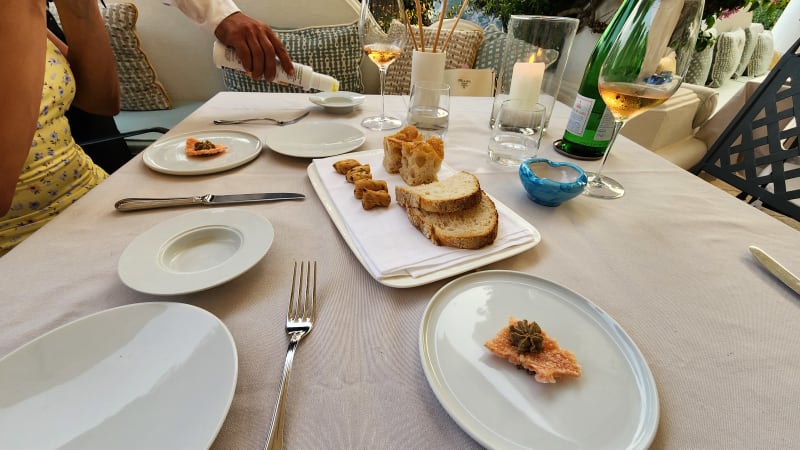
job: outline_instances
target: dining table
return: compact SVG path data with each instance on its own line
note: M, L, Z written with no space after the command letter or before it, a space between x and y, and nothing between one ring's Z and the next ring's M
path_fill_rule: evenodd
M235 342L238 369L233 399L211 449L263 449L277 396L288 340L284 329L295 261L317 261L317 311L313 331L298 346L290 379L283 427L285 448L517 448L497 431L497 445L483 441L464 415L454 415L460 401L443 406L440 388L431 387L430 368L421 356L421 324L430 302L447 286L466 276L483 273L518 274L564 288L612 320L617 333L636 345L632 352L641 355L640 375L653 381L658 402L649 403L652 429L643 439L622 447L663 449L800 448L800 297L766 271L749 255L748 246L759 246L795 273L800 273L800 233L620 135L603 171L625 185L624 197L610 200L579 196L554 208L533 203L521 186L517 167L496 164L487 157L491 97L452 97L443 164L478 176L481 188L537 230L541 239L527 250L429 282L398 287L374 278L358 258L308 175L312 159L275 151L268 146L272 135L302 124L348 124L364 133L365 143L340 158L383 148L383 138L392 132L361 129L360 120L381 110L381 96L370 95L354 110L336 115L309 101L309 94L219 92L153 144L176 136L222 129L214 120L247 117L291 117L310 111L299 123L282 127L262 121L223 127L257 136L264 147L252 161L222 171L188 175L158 172L136 157L0 259L0 358L48 331L91 314L121 306L149 302L183 303L205 309L223 322ZM194 292L166 295L140 292L123 283L118 272L120 259L129 244L152 227L195 210L199 207L120 212L113 205L127 197L174 197L255 192L295 192L305 194L305 200L240 204L224 208L253 213L271 222L275 237L265 255L249 269L219 285ZM537 155L555 160L574 162L587 171L597 169L600 162L570 159L554 150L552 142L562 136L571 108L557 102ZM528 448L609 448L600 440L588 445L564 435L557 446L528 441ZM627 413L602 404L590 404L599 431L605 421ZM404 118L409 96L385 97L386 112ZM580 342L573 348L579 361L591 359L591 345ZM546 396L558 396L559 383L547 387ZM532 422L549 427L546 412ZM586 369L578 380L600 376ZM575 410L575 417L585 418L588 412ZM486 388L476 383L475 396ZM78 402L74 414L83 414Z

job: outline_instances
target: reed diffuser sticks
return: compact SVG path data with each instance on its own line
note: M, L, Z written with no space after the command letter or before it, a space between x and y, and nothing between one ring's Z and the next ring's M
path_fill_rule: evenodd
M407 28L412 40L413 45L415 50L426 52L425 45L423 23L422 16L423 12L421 6L420 0L415 0L416 12L418 23L420 38L418 47L416 38L414 34L407 13ZM455 21L453 25L447 34L445 39L441 47L441 51L445 52L453 33L456 29L461 18L468 4L469 0L463 0ZM440 35L442 29L447 7L447 0L442 0L442 8L439 14L438 23L432 48L432 52L436 52Z

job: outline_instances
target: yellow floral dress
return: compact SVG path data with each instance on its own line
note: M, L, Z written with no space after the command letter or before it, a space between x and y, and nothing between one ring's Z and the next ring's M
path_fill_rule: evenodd
M35 134L26 160L16 185L16 189L10 210L0 220L0 255L4 254L54 217L108 176L101 168L95 165L92 161L74 141L65 114L74 99L75 89L73 74L65 57L48 38L47 44L46 67L39 116Z

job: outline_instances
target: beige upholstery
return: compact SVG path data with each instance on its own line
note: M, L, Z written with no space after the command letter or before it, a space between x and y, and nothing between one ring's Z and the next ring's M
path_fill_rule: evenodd
M137 28L144 49L157 71L159 78L172 98L179 101L203 101L224 89L221 71L215 68L211 60L213 36L189 20L176 8L165 6L158 0L127 0L137 5L139 12ZM247 14L277 28L293 28L322 25L350 23L359 19L359 0L237 0L238 6ZM200 73L204 76L191 75Z
M707 150L707 143L695 136L695 129L707 121L715 110L718 96L715 90L701 86L684 84L668 101L658 107L628 121L622 129L621 134L656 153L684 169L689 169L699 162Z

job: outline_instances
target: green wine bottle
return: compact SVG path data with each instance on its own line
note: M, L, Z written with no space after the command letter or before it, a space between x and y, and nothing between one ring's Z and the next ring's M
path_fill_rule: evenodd
M621 31L628 17L639 0L624 0L594 48L589 59L562 139L556 143L556 148L565 155L579 159L601 159L609 144L614 126L614 119L606 107L598 91L598 78L603 63L615 40Z

